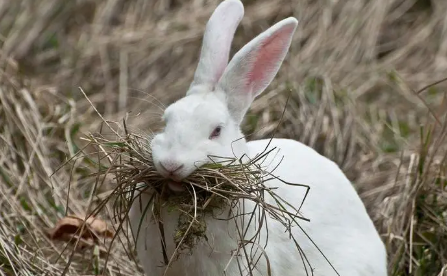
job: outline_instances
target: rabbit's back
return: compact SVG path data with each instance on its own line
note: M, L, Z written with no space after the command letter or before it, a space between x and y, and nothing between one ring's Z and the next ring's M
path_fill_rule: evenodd
M314 275L337 275L316 247L321 250L340 275L357 276L386 276L386 250L361 200L350 182L335 163L321 155L311 148L301 143L286 139L274 139L253 141L248 143L249 151L251 156L264 151L270 142L269 149L277 148L267 156L263 164L274 170L272 173L283 181L308 185L310 190L300 210L302 215L311 221L298 221L303 230L294 226L294 236L309 262L314 269ZM302 270L305 276L302 261L294 243L287 236L282 225L270 219L269 224L269 242L266 251L270 261L275 275L302 275L296 272ZM276 194L298 209L304 198L306 188L294 186L282 183L277 180L273 180L267 185L277 187ZM276 204L270 197L271 204ZM309 239L315 242L316 246Z
M271 218L267 218L267 227L262 229L260 238L246 247L248 254L255 254L251 259L259 258L256 271L252 275L268 275L266 269L266 255L272 270L272 275L288 276L293 275L312 275L307 264L308 274L302 264L308 262L314 268L313 275L318 276L337 275L329 264L328 260L341 276L386 276L386 255L384 246L371 220L367 214L364 206L351 184L335 163L322 156L312 149L300 143L291 140L273 139L269 148L275 147L281 151L270 153L263 164L275 169L273 173L284 181L309 185L310 191L301 209L302 215L311 221L298 221L303 231L295 226L292 231L307 261L303 261L293 241L285 231L285 227ZM236 258L232 253L237 246L238 234L233 221L219 220L208 216L207 221L207 241L202 240L193 250L191 254L183 254L178 260L174 261L167 275L192 275L197 276L220 275L241 276ZM141 202L137 200L131 210L130 219L134 235L140 231L137 247L138 255L147 275L163 275L164 268L159 229L151 220L150 210L140 227L142 211L149 200L150 195L142 195ZM305 194L306 188L287 185L277 180L271 180L267 185L279 188L274 191L282 198L296 208L300 206ZM173 236L177 228L178 214L174 211L162 210L163 225L166 236L168 258L174 251ZM259 153L265 150L269 140L260 140L248 143L250 154ZM268 240L266 249L255 252L249 249L265 245L266 236ZM254 206L251 201L245 201L246 212L250 212ZM244 239L250 239L255 229L251 227ZM227 216L227 210L215 214L223 218ZM244 267L246 263L242 252L239 260ZM268 195L265 200L273 205L277 205ZM316 246L328 258L327 262Z

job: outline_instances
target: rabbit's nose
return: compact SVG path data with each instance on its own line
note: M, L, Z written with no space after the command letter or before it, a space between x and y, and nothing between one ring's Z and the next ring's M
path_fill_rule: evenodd
M175 173L184 167L184 164L180 164L175 162L169 161L165 162L159 162L160 167L171 176L175 175Z

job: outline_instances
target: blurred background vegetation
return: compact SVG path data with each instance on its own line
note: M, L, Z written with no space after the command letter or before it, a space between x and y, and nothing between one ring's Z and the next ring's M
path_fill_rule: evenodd
M60 168L82 145L81 136L90 131L98 131L101 121L90 103L108 120L120 121L127 115L131 128L149 134L160 127L159 119L164 106L183 96L192 78L199 54L201 40L206 22L220 0L68 0L0 0L0 275L80 275L100 273L107 275L141 275L138 265L129 260L135 257L127 240L116 241L105 265L105 251L94 246L74 253L65 244L49 240L45 231L68 213L83 213L92 208L111 187L107 185L98 190L92 189L88 160L82 159ZM446 154L447 117L446 84L437 81L447 77L447 0L244 0L245 15L234 39L232 53L274 23L288 16L294 16L300 21L290 51L276 79L254 103L242 127L250 140L272 136L293 138L311 146L340 165L358 190L388 248L390 275L447 275L447 205ZM104 219L113 224L112 212L104 212ZM275 130L284 109L285 113L279 128ZM79 86L85 91L91 103L81 94Z

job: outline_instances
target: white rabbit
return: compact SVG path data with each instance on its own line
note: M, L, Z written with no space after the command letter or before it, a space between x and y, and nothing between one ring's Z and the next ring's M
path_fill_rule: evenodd
M267 218L268 230L268 242L265 252L273 276L301 275L387 276L386 250L361 200L350 182L336 164L307 146L296 141L284 139L269 139L246 142L240 130L240 124L253 99L264 91L277 73L287 53L298 22L294 17L284 19L255 38L236 53L228 64L230 47L236 29L244 13L243 4L238 0L225 0L216 9L207 23L199 63L192 83L185 97L167 107L163 117L166 123L164 131L156 135L151 142L154 163L159 173L170 180L168 186L171 190L180 191L184 189L180 181L192 173L198 166L209 162L209 156L255 156L265 151L266 147L279 149L278 154L269 154L265 163L272 169L280 162L273 174L285 181L310 185L309 193L301 209L302 215L311 221L298 221L304 232L297 227L292 228L292 232L312 268L303 260L294 242L281 224L271 218ZM250 275L247 269L241 274L237 261L232 255L238 244L234 223L207 217L207 241L200 242L191 253L182 255L171 264L165 275L208 276L229 275ZM147 276L159 276L165 273L159 227L151 219L152 211L145 212L146 216L142 218L145 207L148 203L150 195L142 193L134 202L130 212L130 221L133 234L138 237L136 245L139 260ZM297 208L304 199L305 188L285 184L277 180L272 180L267 184L277 188L277 194ZM161 215L166 238L167 256L171 256L175 248L172 237L177 226L178 212L161 209ZM252 275L268 275L266 258L261 257L256 268L252 271ZM267 231L262 229L262 238L266 237ZM252 203L246 201L247 207L253 207ZM245 258L239 258L243 267Z

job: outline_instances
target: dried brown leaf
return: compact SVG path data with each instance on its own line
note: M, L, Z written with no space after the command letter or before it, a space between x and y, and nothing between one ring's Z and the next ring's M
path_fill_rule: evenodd
M49 235L51 239L65 239L69 236L78 235L84 239L92 239L96 241L99 237L109 238L113 238L114 232L110 228L105 221L93 217L89 217L85 222L85 226L83 228L84 220L79 217L75 216L66 216L57 222L55 226L49 231Z

